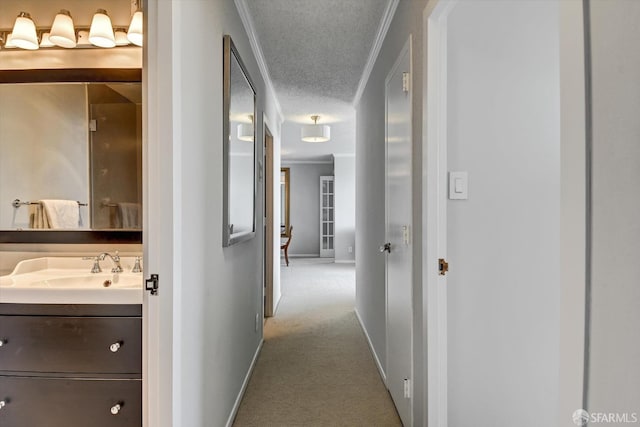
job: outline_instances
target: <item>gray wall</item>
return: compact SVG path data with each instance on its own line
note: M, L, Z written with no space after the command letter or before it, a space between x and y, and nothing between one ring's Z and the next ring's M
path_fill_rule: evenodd
M163 406L157 423L185 426L222 426L228 423L262 337L262 324L259 320L263 309L262 259L263 255L262 214L256 215L256 238L226 248L222 248L222 197L223 127L222 86L223 34L230 34L257 91L256 123L258 147L262 147L263 110L273 121L265 88L244 27L233 0L215 1L153 2L161 22L156 45L149 43L149 60L156 65L148 71L151 85L149 105L151 128L149 175L154 179L147 193L150 208L148 236L145 245L151 267L165 278L165 291L159 294L161 335L173 352L160 355L161 373L171 376L171 383L165 375L159 379L164 397L171 399L170 405ZM258 185L258 206L262 206L263 185ZM258 148L258 158L262 158L262 149Z
M481 2L459 2L447 20L448 144L448 170L469 172L469 199L447 201L447 257L451 267L448 277L448 420L450 425L487 427L513 425L536 427L555 425L558 394L560 303L560 133L559 8L556 2L486 0ZM521 416L535 407L535 416Z
M289 256L319 256L320 250L320 176L333 176L333 164L327 163L288 163L282 159L282 167L290 167L290 223L293 227L293 237L289 249Z
M335 197L335 258L336 262L355 262L355 159L353 155L334 155Z
M385 276L384 259L378 250L385 238L385 212L384 191L385 149L384 145L385 125L385 80L410 34L413 38L412 64L413 72L411 85L413 89L413 194L414 200L412 242L421 241L421 190L422 128L421 124L422 110L422 16L427 0L400 1L400 2L361 99L356 107L356 249L356 309L382 367L386 366L385 313ZM422 425L426 404L423 383L427 379L423 370L422 303L422 290L420 277L422 276L421 245L413 245L414 260L413 264L414 332L413 340L414 354L414 425Z
M640 418L640 308L640 192L638 188L640 180L640 52L637 45L640 38L640 2L620 0L590 1L591 10L593 142L592 199L592 266L591 323L588 404L586 409L591 412L636 413Z

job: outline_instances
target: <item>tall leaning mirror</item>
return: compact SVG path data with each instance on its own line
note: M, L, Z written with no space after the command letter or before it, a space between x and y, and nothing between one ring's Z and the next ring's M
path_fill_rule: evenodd
M251 79L230 36L226 35L223 42L223 111L224 115L223 124L223 246L228 246L248 240L255 236L256 158L255 118L256 92Z

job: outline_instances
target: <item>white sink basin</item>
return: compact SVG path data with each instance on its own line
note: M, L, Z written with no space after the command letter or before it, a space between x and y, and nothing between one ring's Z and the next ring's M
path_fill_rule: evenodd
M93 261L80 258L49 257L22 261L16 267L11 274L0 277L0 303L72 304L142 304L143 273L130 273L135 261L134 257L126 257L120 258L124 273L111 273L111 263L109 259L101 262L103 273L90 273Z

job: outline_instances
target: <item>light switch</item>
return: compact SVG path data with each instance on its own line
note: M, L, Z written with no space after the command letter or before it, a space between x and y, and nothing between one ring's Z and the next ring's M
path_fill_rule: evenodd
M455 184L454 188L455 193L463 193L463 182L461 178L455 178Z
M464 200L468 199L468 176L467 172L449 172L449 199L454 200Z

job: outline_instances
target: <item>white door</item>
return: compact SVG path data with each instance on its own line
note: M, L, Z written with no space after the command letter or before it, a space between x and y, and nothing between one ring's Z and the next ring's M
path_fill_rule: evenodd
M412 243L410 238L412 216L412 146L410 70L411 41L409 38L386 82L386 139L385 193L386 225L386 256L386 289L387 385L403 423L406 427L412 425L412 298Z
M335 229L335 225L334 220L335 216L334 195L334 176L320 176L320 257L334 257L335 253L334 245Z

